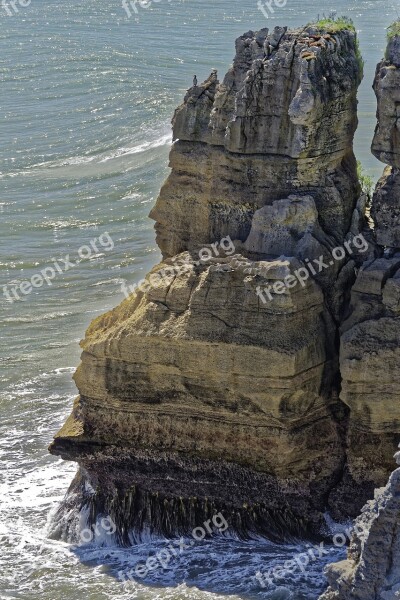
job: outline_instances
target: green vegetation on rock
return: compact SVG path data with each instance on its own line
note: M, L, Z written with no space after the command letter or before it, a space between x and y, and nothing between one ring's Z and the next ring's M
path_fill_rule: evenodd
M397 21L388 27L387 34L388 40L390 40L394 38L396 36L400 36L400 21Z
M324 16L321 20L318 20L315 24L316 27L320 29L326 30L330 33L336 33L340 31L347 30L355 31L355 27L353 22L351 18L345 16L337 17L332 14L327 17Z
M361 161L357 160L357 173L362 189L363 193L370 197L374 186L374 182L371 176L366 174L362 165Z

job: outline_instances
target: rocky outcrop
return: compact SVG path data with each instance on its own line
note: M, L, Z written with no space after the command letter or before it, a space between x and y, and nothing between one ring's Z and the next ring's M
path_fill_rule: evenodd
M394 167L388 166L385 170L377 185L373 199L371 214L375 224L375 230L376 240L380 246L390 248L400 248L400 171Z
M399 400L400 380L398 376L398 367L400 360L400 253L397 257L376 259L367 262L360 272L352 290L349 314L341 329L340 369L342 380L341 398L350 409L350 414L347 438L347 469L355 484L354 490L355 494L360 486L370 487L371 495L374 488L385 484L390 466L389 458L396 444L400 422L400 405Z
M351 294L351 302L341 329L340 369L342 380L341 398L350 408L348 433L347 472L356 484L354 491L361 485L369 486L372 494L373 488L385 484L390 466L388 459L391 455L400 431L400 381L397 375L399 361L400 331L400 262L399 179L397 173L397 158L400 154L400 139L397 133L396 106L400 98L397 84L400 71L399 39L395 37L389 41L386 57L378 66L374 86L378 101L378 124L371 149L377 157L390 164L375 190L371 212L375 223L374 231L378 245L376 249L377 258L367 261L359 273Z
M361 64L357 57L356 34L350 30L333 34L315 35L318 31L311 27L292 31L277 27L271 34L267 29L244 34L236 41L236 57L223 82L219 84L214 71L206 82L189 90L184 102L176 111L173 122L175 143L170 156L171 174L163 187L151 215L156 221L157 242L166 258L186 250L194 251L227 235L236 240L245 241L249 234L253 215L260 208L299 192L308 192L313 196L323 228L340 243L347 232L356 197L359 191L355 170L352 142L357 123L357 88L361 78Z
M313 522L320 527L324 498L339 476L344 457L338 424L332 416L339 410L337 399L332 393L337 367L334 325L319 287L310 278L305 286L297 286L266 308L261 308L257 290L282 280L301 265L296 259L251 263L251 270L259 274L246 274L250 263L239 255L201 267L189 262L187 272L172 281L160 280L160 285L127 300L112 312L96 320L88 330L83 346L82 363L74 377L80 392L72 415L57 437L51 450L67 459L78 460L91 484L111 508L116 488L125 498L138 487L155 494L181 499L206 498L210 506L223 506L231 517L232 524L240 533L263 531L270 536L305 533ZM238 522L234 514L245 506L249 506L249 514L243 514ZM98 484L99 459L107 475ZM282 526L282 499L287 506L286 526ZM112 517L120 523L118 507L114 507ZM328 448L326 461L320 461ZM137 522L128 519L129 527ZM117 474L123 468L124 477Z
M341 517L358 512L371 489L362 485L353 496L354 480L346 473L346 431L349 409L339 399L338 327L363 249L352 242L364 226L365 199L360 193L352 144L356 121L356 95L362 72L353 29L331 32L310 27L292 31L280 28L247 33L238 40L235 62L221 85L214 70L205 82L190 89L174 117L174 143L171 153L171 173L152 212L164 261L150 272L143 290L92 323L82 344L82 363L74 377L80 393L72 414L50 448L52 452L81 465L64 506L66 533L75 509L88 508L92 519L105 512L114 518L122 543L132 542L131 532L146 529L167 534L183 532L222 510L232 529L243 536L259 532L274 539L303 535L320 535L324 513L333 497L340 497Z
M354 532L346 560L330 565L327 569L327 576L330 586L328 590L321 596L319 600L397 600L400 595L400 468L392 473L386 487L376 490L374 499L368 502L364 507L354 526Z
M400 168L400 127L399 123L400 113L400 51L399 36L395 35L389 40L386 52L386 56L377 66L376 74L373 87L377 98L377 124L375 134L372 145L372 152L379 160L396 168Z
M396 35L389 40L386 53L386 58L378 64L374 84L374 88L378 101L377 117L378 121L372 146L372 152L380 160L389 165L378 184L374 197L372 207L372 215L374 220L377 240L380 245L391 248L400 248L399 192L400 182L400 47L400 37Z
M400 359L400 227L398 206L400 201L398 172L400 149L397 109L400 102L398 85L400 70L400 38L396 36L389 40L386 57L378 66L374 86L378 101L378 123L371 151L380 159L389 164L376 188L371 212L375 222L375 234L382 256L365 262L352 289L350 306L341 328L340 370L343 379L341 397L350 410L347 438L347 473L356 484L355 493L359 485L370 486L372 496L373 485L384 486L390 466L389 458L396 444L400 428L400 380L398 374ZM331 565L327 572L329 588L320 600L394 600L400 596L400 468L391 475L386 487L376 490L374 498L366 504L356 522L347 560ZM400 465L400 452L395 456Z

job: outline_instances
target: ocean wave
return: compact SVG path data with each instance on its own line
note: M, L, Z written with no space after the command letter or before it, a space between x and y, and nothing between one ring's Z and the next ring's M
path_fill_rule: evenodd
M8 317L3 319L4 322L11 323L31 323L35 322L46 321L56 319L67 316L71 316L77 313L74 312L53 312L48 314L23 317L24 316L12 317Z
M136 154L140 154L156 148L172 144L172 134L169 132L155 139L145 141L135 145L120 148L108 153L105 151L95 155L89 156L74 156L63 159L54 160L37 163L18 171L6 173L0 173L0 179L10 178L18 176L26 176L40 172L41 174L44 169L54 170L69 167L75 167L84 166L92 164L103 164L116 159Z
M98 162L103 163L116 158L148 151L155 148L171 144L172 142L172 136L170 132L156 140L152 141L144 142L141 144L131 147L125 148L121 148L117 150L113 153Z

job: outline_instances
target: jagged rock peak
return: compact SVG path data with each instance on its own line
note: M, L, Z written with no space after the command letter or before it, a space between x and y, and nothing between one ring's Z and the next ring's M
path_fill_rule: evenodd
M272 154L295 157L306 156L317 156L326 152L341 151L351 142L356 124L350 109L355 100L355 93L362 76L362 69L357 54L356 33L350 29L333 33L318 31L313 27L291 30L284 27L276 27L270 34L267 28L257 32L249 31L236 40L236 54L232 67L225 77L223 83L218 83L215 70L204 83L189 90L182 105L177 109L173 121L173 135L175 140L198 141L226 147L230 152L248 154ZM337 119L337 114L348 111L348 119ZM322 119L323 127L318 126Z
M256 210L294 194L312 195L323 230L339 242L346 236L360 191L353 152L353 138L357 123L357 89L362 76L362 62L359 56L356 35L350 28L336 32L319 31L314 27L292 30L285 28L246 33L236 41L236 56L222 83L218 82L215 70L205 82L190 89L183 104L176 110L173 123L175 141L170 156L171 175L162 188L156 204L150 215L156 222L157 242L165 258L187 250L194 251L227 235L234 240L245 241L250 232L252 218Z

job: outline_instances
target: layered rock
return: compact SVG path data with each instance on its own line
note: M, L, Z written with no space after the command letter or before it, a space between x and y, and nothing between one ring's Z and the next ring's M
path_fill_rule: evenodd
M377 112L378 121L372 146L372 152L380 160L390 166L385 171L377 187L372 204L372 215L374 220L377 240L380 245L391 248L400 248L400 213L399 209L400 201L400 66L400 37L396 35L389 40L386 53L386 57L377 67L374 85L378 105Z
M352 144L356 123L356 91L362 74L353 30L334 33L309 29L250 32L239 38L234 65L220 85L214 70L206 82L189 90L183 105L176 110L170 175L153 210L160 246L166 258L148 276L146 288L91 324L83 344L82 363L74 377L80 393L72 414L50 448L53 453L78 462L81 468L63 508L88 508L92 519L105 512L114 518L122 543L132 542L131 531L147 529L169 535L189 530L222 509L231 528L244 536L259 532L276 539L298 535L320 535L330 497L341 495L341 517L359 510L370 490L362 485L356 498L350 493L355 480L345 481L347 407L339 400L338 327L358 259L354 248L341 258L332 260L331 250L359 233L364 224L365 197L361 199ZM65 531L71 530L74 511L66 510ZM316 259L326 261L325 267L311 269Z
M373 153L381 160L389 164L377 185L373 199L372 214L375 224L375 234L382 256L365 262L352 289L350 306L342 327L340 359L342 382L341 398L350 409L347 439L348 444L346 473L355 483L354 494L360 485L369 485L372 493L373 486L384 486L391 463L390 459L400 431L400 379L398 373L400 361L400 267L399 172L400 142L398 124L400 61L400 38L396 36L389 40L386 57L378 66L374 86L378 102L378 123L372 147ZM396 469L385 488L377 489L373 500L368 502L355 522L354 533L347 560L331 565L327 572L329 588L320 600L394 600L400 596L400 469ZM400 465L400 452L395 456Z
M364 506L361 516L357 518L347 560L330 565L327 569L327 575L330 587L320 598L320 600L397 600L400 595L400 468L392 473L386 487L376 490L374 499L370 501Z
M376 73L373 87L377 98L377 124L372 145L372 152L379 160L396 168L400 168L400 126L399 122L400 114L400 49L399 36L395 35L388 42L385 58L377 65Z
M350 409L350 414L347 435L347 457L346 472L343 481L352 480L350 487L353 497L359 494L360 489L369 488L371 496L375 487L384 485L390 466L390 457L396 444L400 425L400 379L398 375L398 367L400 360L400 254L396 257L369 260L360 271L352 290L349 313L341 328L340 370L342 381L342 388L340 397ZM332 511L337 511L341 504L341 494L339 488L339 498L335 495L332 499Z
M378 245L376 249L381 256L365 263L352 290L350 306L341 328L340 368L342 380L341 399L351 408L347 440L348 445L346 475L354 480L354 494L359 489L359 485L369 486L371 493L374 488L385 484L390 466L388 459L392 454L400 429L400 380L397 374L400 357L400 308L399 304L400 260L399 180L396 167L400 153L400 139L397 132L396 107L400 98L398 87L400 68L399 39L395 37L389 41L386 57L378 66L374 86L378 101L378 124L371 149L377 157L390 164L375 190L371 211L374 221L374 231Z
M256 210L300 191L313 195L323 229L340 243L347 232L355 198L359 191L355 170L352 142L357 123L356 96L362 68L357 56L356 35L352 30L318 36L315 28L309 27L292 31L277 27L270 35L267 29L244 34L236 41L236 57L223 82L219 84L214 71L206 82L189 90L184 102L176 111L173 122L175 143L170 156L171 174L163 187L151 216L156 220L157 242L166 258L185 250L194 251L227 235L244 242L250 231L252 218Z
M196 267L190 260L185 273L173 279L161 279L158 286L127 300L112 312L96 320L89 329L83 345L82 363L75 377L80 394L73 413L56 438L52 451L68 459L77 460L84 469L86 479L103 499L91 498L91 503L108 505L115 520L131 527L137 525L134 514L122 519L112 501L116 491L126 499L137 488L168 499L179 498L183 506L193 498L207 500L209 507L224 507L233 527L242 533L262 531L271 536L306 533L313 523L317 527L322 525L323 499L339 477L344 458L338 425L332 415L340 410L332 390L337 370L334 326L320 289L311 279L279 296L267 307L262 306L256 290L282 280L302 265L295 259L251 263L239 255ZM151 515L147 514L147 526L153 526ZM148 278L152 277L166 264L157 267ZM203 519L199 506L196 514ZM162 532L170 533L166 524ZM250 270L261 274L246 274Z

